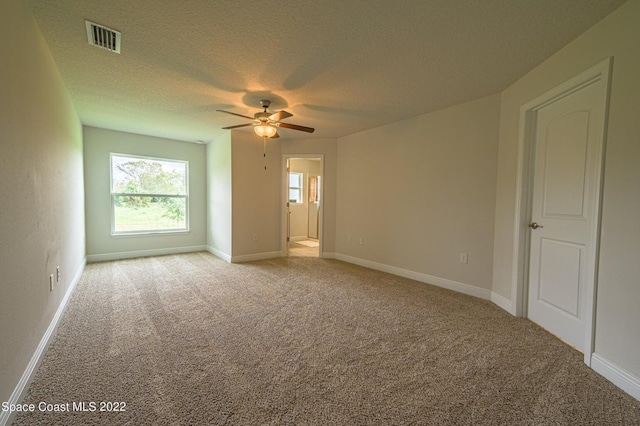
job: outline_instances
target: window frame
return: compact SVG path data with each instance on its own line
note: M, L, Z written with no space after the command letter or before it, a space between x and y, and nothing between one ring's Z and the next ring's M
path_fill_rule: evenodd
M110 152L109 161L109 187L110 199L111 221L111 237L120 237L150 235L185 234L190 232L189 186L189 161L175 159L113 152ZM177 163L181 163L185 165L185 195L166 194L162 194L114 192L113 169L113 157L122 157L126 158ZM185 228L146 230L118 231L115 230L115 196L155 197L172 198L180 198L185 200Z
M288 199L290 203L297 204L304 204L304 191L303 193L304 185L304 172L298 172L290 171L289 174ZM299 176L299 185L301 185L297 187L295 186L291 186L291 175L295 175L294 174ZM299 191L299 195L298 200L300 201L291 201L291 189L295 189Z

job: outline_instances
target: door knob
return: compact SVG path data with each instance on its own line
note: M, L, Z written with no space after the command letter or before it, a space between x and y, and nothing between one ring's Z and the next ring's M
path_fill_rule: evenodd
M543 226L536 223L537 222L533 222L528 225L528 227L529 227L535 230L535 229L539 228L543 228Z

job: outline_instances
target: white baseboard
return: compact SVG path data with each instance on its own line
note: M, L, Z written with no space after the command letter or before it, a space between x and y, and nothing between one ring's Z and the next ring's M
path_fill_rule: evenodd
M624 391L639 401L640 401L640 379L597 353L594 353L591 358L591 368Z
M338 253L335 253L335 259L389 273L418 281L456 291L465 294L487 300L491 300L491 291L489 290L470 285L413 271L354 257Z
M211 246L206 246L206 250L212 254L216 256L229 263L231 263L231 256Z
M323 252L321 253L320 254L320 258L327 259L336 259L336 253L332 252Z
M207 246L203 245L197 245L199 246L176 247L170 248L156 249L111 253L87 255L87 262L95 262L116 260L132 258L165 255L192 252L203 251L207 250Z
M281 257L281 251L274 251L272 252L267 252L251 254L246 255L234 256L231 257L231 263L239 263L260 260Z
M21 401L37 369L54 333L70 299L81 277L87 262L86 256L75 274L49 325L30 360L24 372L9 398L7 402L10 404L16 404ZM15 413L0 410L0 426L7 426Z
M511 314L512 314L512 305L511 300L508 299L501 295L497 293L492 291L491 294L491 301L499 307Z
M304 236L291 236L290 239L291 242L303 241L308 239L310 237Z

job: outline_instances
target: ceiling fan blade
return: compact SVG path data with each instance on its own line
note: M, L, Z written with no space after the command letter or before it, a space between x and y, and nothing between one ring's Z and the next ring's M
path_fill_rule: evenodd
M315 129L313 128L298 125L286 123L277 123L277 126L292 129L306 132L311 133L313 133Z
M277 132L270 138L279 138L280 137L278 133Z
M288 112L283 110L275 113L270 116L269 115L269 119L275 121L279 121L286 118L294 116L292 114Z
M247 116L246 115L238 114L233 112L222 110L216 110L216 111L225 113L241 117L246 118L252 120L255 118Z
M242 127L251 126L254 124L252 123L249 123L245 124L238 125L232 126L224 127L221 129L233 129Z

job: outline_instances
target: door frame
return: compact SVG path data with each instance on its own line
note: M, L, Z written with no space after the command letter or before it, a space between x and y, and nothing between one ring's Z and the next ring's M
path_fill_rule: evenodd
M516 202L514 218L514 231L511 300L511 314L520 317L527 317L528 299L529 258L530 234L528 226L532 216L532 201L535 128L538 110L589 85L602 81L601 99L604 103L604 113L601 140L596 159L599 166L596 172L595 216L593 234L595 239L593 248L587 255L589 268L585 292L586 299L585 322L584 361L589 367L594 350L595 316L601 213L604 164L604 153L608 123L608 112L613 58L609 57L593 67L529 102L520 108L520 120L518 142L518 154L516 192Z
M287 211L286 204L288 201L288 196L287 163L289 159L320 159L320 176L322 176L323 183L320 187L320 200L318 208L318 223L319 257L323 258L323 243L324 239L323 232L323 227L324 183L325 168L324 167L324 154L283 154L282 159L282 179L281 190L282 188L281 205L281 256L287 256L288 251L287 232L286 228L287 224Z

